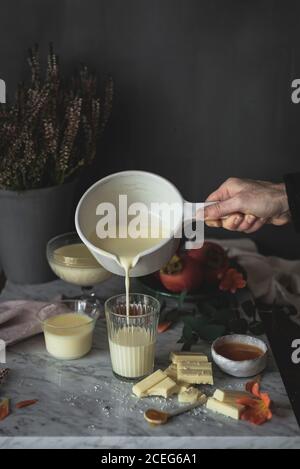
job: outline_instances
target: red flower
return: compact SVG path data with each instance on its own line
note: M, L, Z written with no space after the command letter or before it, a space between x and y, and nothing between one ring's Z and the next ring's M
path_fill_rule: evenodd
M270 409L271 405L271 401L270 397L268 393L264 393L260 391L260 384L257 382L249 382L246 386L246 390L254 396L254 398L249 397L242 398L237 400L238 404L245 406L245 409L241 415L241 419L248 421L256 425L261 425L272 419L273 415Z
M166 331L171 327L172 323L171 321L165 321L160 323L159 322L158 329L158 333L162 333Z
M221 280L219 285L219 289L223 291L229 291L232 293L236 293L237 289L241 289L245 287L246 285L246 281L241 273L237 271L237 270L233 268L229 268L221 277Z
M9 414L10 413L9 406L9 399L5 398L3 398L0 402L0 421L5 419Z

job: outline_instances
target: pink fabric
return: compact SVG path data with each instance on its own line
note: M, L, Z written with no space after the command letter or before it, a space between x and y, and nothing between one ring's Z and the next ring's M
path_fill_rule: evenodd
M14 301L8 301L0 303L0 339L4 340L8 346L10 345L42 332L41 324L37 317L37 314L43 306L50 303L28 300L18 300ZM56 312L58 307L52 310L53 314Z

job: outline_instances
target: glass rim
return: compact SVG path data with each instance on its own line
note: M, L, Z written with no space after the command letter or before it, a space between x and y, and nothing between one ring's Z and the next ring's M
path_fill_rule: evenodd
M59 300L56 302L50 302L45 305L36 313L36 317L41 324L54 329L72 330L84 327L96 322L100 315L100 310L99 305L94 304L97 311L95 317L90 316L89 314L84 312L82 313L72 311L60 313L57 314L44 319L40 317L41 312L46 308L52 305L58 305L62 304L62 305L74 303L80 301L86 301L88 304L88 300L83 300L77 299L79 300ZM59 326L50 324L46 324L47 320L53 317L58 316L65 314L73 314L84 315L91 319L84 324L73 326Z
M80 258L80 262L68 263L64 261L58 260L57 257L54 257L53 254L49 254L49 263L60 266L70 269L78 269L82 270L86 269L91 270L100 270L102 271L107 270L99 263L98 265L94 265L88 264L89 259L87 258Z
M53 262L62 266L69 267L76 267L96 269L104 269L100 263L91 263L91 261L95 260L85 244L81 239L76 231L70 231L55 236L48 240L46 247L46 250L48 261ZM81 244L86 247L90 255L86 256L80 256L79 261L73 262L74 257L70 256L65 256L58 254L55 255L53 250L53 244L60 240L69 239L73 237L75 245L78 240L78 244ZM69 246L71 243L59 245L57 249L65 246Z
M130 297L135 295L138 296L145 297L149 298L155 302L157 307L157 311L154 311L139 315L131 316L132 315L127 316L127 314L119 314L112 311L107 311L107 304L111 301L121 297L125 299L125 305L126 303L126 294L124 293L122 294L118 294L111 297L106 300L104 304L104 308L105 314L111 314L117 317L120 317L129 319L133 319L145 317L155 314L159 315L160 309L160 303L158 299L150 295L141 293L130 293L129 295L129 299L130 301Z

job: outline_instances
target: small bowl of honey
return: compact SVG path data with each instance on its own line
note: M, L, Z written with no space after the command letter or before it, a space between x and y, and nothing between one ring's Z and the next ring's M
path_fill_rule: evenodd
M259 374L266 368L267 362L268 347L262 340L251 336L234 334L218 338L212 345L212 356L214 361L223 372L232 376L240 378L248 378Z

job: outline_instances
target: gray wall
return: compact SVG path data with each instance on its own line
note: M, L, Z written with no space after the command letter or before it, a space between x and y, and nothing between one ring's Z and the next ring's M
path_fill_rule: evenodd
M46 53L48 41L53 41L67 69L79 61L84 61L99 71L113 74L116 87L113 117L99 153L99 160L94 176L98 178L115 170L134 168L150 170L168 177L179 187L188 200L202 200L227 177L234 176L280 180L285 172L300 170L300 105L290 104L291 80L300 76L300 2L259 0L20 0L0 0L0 77L6 80L9 94L13 93L17 81L26 76L26 49L37 40ZM264 251L292 257L300 257L299 237L291 227L281 228L266 227L255 237ZM216 235L215 230L207 230L208 235Z

